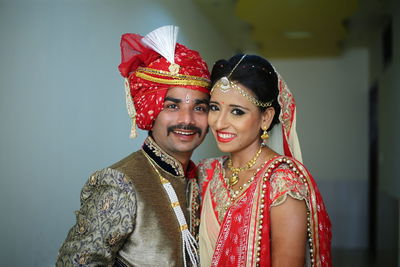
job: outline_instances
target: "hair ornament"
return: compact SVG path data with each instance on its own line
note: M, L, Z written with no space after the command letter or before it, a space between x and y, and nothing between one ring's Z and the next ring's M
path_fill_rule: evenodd
M240 86L238 82L234 82L229 80L230 77L235 70L246 56L246 54L244 54L241 58L228 75L229 76L224 76L217 81L214 85L211 90L211 94L213 92L215 88L218 88L221 92L225 93L229 91L232 89L236 90L239 94L243 96L249 101L255 105L259 107L262 107L266 108L272 106L272 104L273 100L268 102L264 102L260 101L253 96L248 93ZM252 65L253 69L256 66ZM245 66L244 64L243 69Z
M228 78L224 76L225 77L223 77L219 80L221 81L220 90L224 93L230 90L230 82Z

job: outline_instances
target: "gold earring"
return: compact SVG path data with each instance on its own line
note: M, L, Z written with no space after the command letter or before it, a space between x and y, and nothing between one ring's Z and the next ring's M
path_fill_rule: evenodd
M266 127L262 127L263 132L261 136L261 139L264 141L266 141L269 137L267 130L267 128Z

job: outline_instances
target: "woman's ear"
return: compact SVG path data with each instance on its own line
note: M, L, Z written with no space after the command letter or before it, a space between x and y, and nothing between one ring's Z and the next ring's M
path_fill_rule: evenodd
M275 113L275 109L272 107L268 107L264 112L263 110L262 117L262 127L266 129L268 129L270 126L273 120Z

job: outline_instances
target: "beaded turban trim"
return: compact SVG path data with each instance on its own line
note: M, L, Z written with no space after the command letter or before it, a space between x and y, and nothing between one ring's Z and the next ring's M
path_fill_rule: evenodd
M134 74L134 75L145 80L157 83L178 86L178 85L185 86L187 85L196 86L207 88L210 86L210 80L206 78L201 77L192 75L187 75L176 73L155 69L143 67L139 67Z

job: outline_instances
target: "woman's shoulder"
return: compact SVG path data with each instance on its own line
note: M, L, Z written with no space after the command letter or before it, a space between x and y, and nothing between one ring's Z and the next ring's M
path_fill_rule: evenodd
M308 200L309 192L307 183L306 176L308 176L308 172L304 166L300 162L293 158L285 156L278 156L272 160L269 166L271 190L270 195L272 203L272 206L276 206L284 202L288 195L292 197L299 200Z

